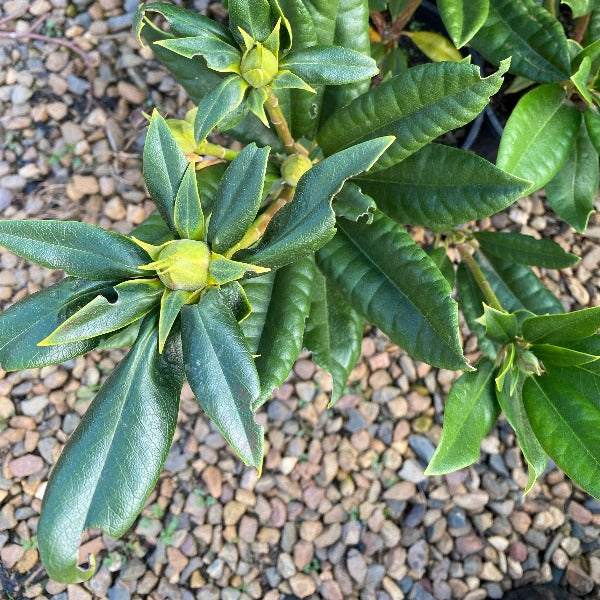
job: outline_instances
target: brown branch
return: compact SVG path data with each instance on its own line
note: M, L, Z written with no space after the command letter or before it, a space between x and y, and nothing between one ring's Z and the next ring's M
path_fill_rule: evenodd
M410 0L407 6L397 18L393 25L393 30L396 36L399 36L412 17L414 13L421 4L422 0Z
M587 14L577 19L575 29L573 33L572 39L578 43L581 43L588 27L591 17L591 13Z

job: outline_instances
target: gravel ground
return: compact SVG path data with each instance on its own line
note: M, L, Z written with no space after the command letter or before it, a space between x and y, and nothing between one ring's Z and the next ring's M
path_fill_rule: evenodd
M456 375L411 360L376 330L366 332L361 359L350 377L347 393L333 410L327 410L330 379L303 354L289 379L257 417L268 427L264 476L243 467L199 409L188 387L184 391L175 442L160 481L132 530L119 542L92 530L85 537L81 556L98 552L100 568L89 583L65 586L47 580L39 562L35 537L40 505L49 471L104 377L113 369L123 353L98 351L61 365L16 373L0 372L0 585L6 598L48 598L66 600L150 598L161 599L288 599L301 598L398 600L500 598L506 590L529 583L555 581L579 597L600 598L600 503L586 496L558 470L549 470L525 499L520 492L528 478L511 429L502 420L484 441L480 463L449 476L424 478L423 471L440 436L443 399ZM40 16L50 14L38 31L73 40L96 62L91 81L92 105L85 106L90 84L83 61L65 48L39 42L0 41L0 215L4 218L44 218L79 219L127 233L153 209L143 190L140 156L145 128L141 112L155 106L165 114L185 114L186 96L138 44L129 29L136 1L9 0L2 3L4 14L21 11L23 17L0 25L6 29L24 31ZM544 210L543 197L526 198L491 221L495 228L548 235L583 258L576 268L542 274L569 309L600 304L600 219L594 217L586 237L576 235ZM0 255L0 305L2 309L60 277L3 251ZM466 337L467 353L472 356L476 344Z

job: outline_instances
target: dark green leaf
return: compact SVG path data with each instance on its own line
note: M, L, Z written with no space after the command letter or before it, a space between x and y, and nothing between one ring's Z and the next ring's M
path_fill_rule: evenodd
M10 371L37 368L62 362L87 352L95 347L99 340L88 340L59 346L41 347L36 345L58 327L60 323L84 305L99 292L111 286L111 282L91 282L68 278L34 294L29 295L6 310L0 317L0 365L4 371Z
M222 179L216 196L217 200L214 205L209 225L207 238L215 252L224 253L240 241L243 236L252 224L258 211L263 194L263 188L270 147L259 148L254 144L250 144L231 162Z
M530 180L532 184L527 193L531 193L547 184L565 165L578 133L581 121L581 113L577 107L566 102L566 94L562 87L555 85L543 85L535 88L522 97L512 113L505 127L500 144L497 163L498 167L520 178Z
M252 352L257 355L256 365L261 383L261 393L254 405L254 410L269 399L274 389L280 386L288 376L302 348L305 320L309 312L314 271L314 261L312 257L305 257L293 263L277 270L272 279L268 276L250 280L244 284L249 300L253 307L253 313L242 325L242 329L253 347Z
M548 83L557 83L568 79L570 74L570 63L566 37L561 24L543 7L538 6L531 0L489 0L490 4L488 18L483 26L471 41L471 45L489 61L495 64L508 57L512 57L511 72L537 82Z
M403 160L442 134L470 122L485 108L491 95L498 91L502 83L502 75L508 65L486 79L482 79L477 66L464 63L434 63L414 67L372 89L332 115L322 127L318 135L318 141L326 155L362 141L383 135L396 135L396 140L377 165L378 170L388 168Z
M570 385L554 377L529 377L525 383L523 393L525 405L532 427L546 451L560 468L577 484L596 497L600 497L600 409L595 402Z
M39 550L45 568L52 579L65 583L77 583L93 576L95 559L88 570L78 568L78 549L83 531L90 527L99 528L114 537L119 537L127 531L143 507L157 480L165 461L176 426L179 400L183 379L183 372L180 352L174 343L160 356L157 351L156 315L147 316L134 347L108 378L91 404L76 431L70 438L53 470L44 495L38 529Z
M130 347L134 344L138 336L142 322L142 320L139 320L124 328L101 338L96 347L97 350L103 350L120 349ZM64 346L58 346L57 348L61 348Z
M546 186L546 192L547 200L557 214L579 232L583 233L587 226L589 217L594 212L594 204L597 196L600 179L597 153L590 139L586 125L582 123L575 141L568 156L565 164L561 170Z
M486 337L491 339L504 345L513 341L517 335L518 331L518 324L517 317L513 314L499 311L485 304L483 305L484 313L477 321L486 328Z
M531 265L554 269L566 268L579 262L580 258L573 254L565 252L559 244L548 239L542 239L538 240L530 236L508 232L490 232L475 232L475 237L479 243L483 252L487 255L491 255L509 262Z
M262 274L268 271L269 269L246 263L235 261L213 253L209 267L209 279L210 283L220 286L242 278L246 273Z
M478 32L485 22L489 11L489 0L438 0L438 8L444 24L456 46L460 48L470 41L473 36Z
M469 466L479 459L481 442L489 432L498 417L500 411L496 398L493 379L495 367L492 361L484 358L477 365L477 371L463 374L452 386L444 406L444 423L439 444L426 470L426 475L441 475Z
M360 354L365 320L347 302L343 294L316 269L312 292L312 300L304 336L304 344L312 353L313 360L332 376L333 388L329 407L333 406L340 398L344 392L349 374L357 363Z
M220 288L221 294L233 313L237 322L240 323L247 319L252 312L252 307L247 296L246 292L242 286L238 281L234 281L225 285Z
M188 162L180 149L167 124L158 111L154 110L150 123L144 147L143 158L143 169L146 186L161 215L174 234L177 234L173 216L176 196L188 164Z
M530 411L526 410L524 402L525 398L522 380L525 377L521 374L519 384L512 395L505 387L501 391L497 391L498 402L509 423L514 430L520 447L528 465L529 473L529 479L524 493L529 492L537 479L542 475L547 465L547 454L540 442L547 434L538 438L541 432L537 427L533 429L529 419ZM526 377L525 385L534 378Z
M375 61L371 58L359 52L335 46L316 46L298 50L294 50L285 56L280 63L280 68L287 69L298 76L309 84L341 85L369 79L376 75L378 71Z
M538 343L563 345L567 342L574 341L594 335L600 328L600 307L594 307L563 314L535 316L522 322L522 334L527 341Z
M173 239L173 234L162 218L159 212L155 210L139 225L131 232L130 237L134 237L139 240L150 244L159 246L166 242Z
M162 353L170 333L182 307L184 306L193 294L193 292L182 290L172 290L165 287L161 300L158 333L158 347L159 353Z
M491 256L484 257L481 253L477 253L475 257L504 309L512 313L522 309L526 309L536 314L559 313L565 312L562 305L558 299L544 285L528 266L511 263Z
M335 217L331 205L331 201L347 179L369 169L391 143L393 138L383 137L353 146L318 163L302 176L297 186L293 201L283 209L279 211L268 227L261 242L255 249L241 254L241 258L255 264L275 268L285 265L323 246L334 234Z
M338 233L317 255L317 263L322 272L343 292L352 306L414 357L433 365L455 370L465 368L467 363L462 354L458 332L458 312L456 303L450 297L450 287L435 264L404 230L380 212L376 212L371 225L338 219Z
M571 349L549 344L535 344L530 348L536 357L542 361L544 365L549 364L556 365L563 368L584 365L598 360L600 357L595 355Z
M127 278L144 275L144 271L137 268L149 261L146 253L127 237L90 224L72 221L9 220L0 222L0 245L12 252L26 259L51 269L62 269L69 275L100 281Z
M591 141L597 153L600 154L600 112L596 109L588 108L584 113L585 124Z
M213 128L217 127L221 122L224 119L239 107L242 102L245 92L248 86L240 76L236 75L231 75L225 79L209 92L201 101L198 106L198 110L194 126L194 132L196 143L202 142Z
M239 27L249 34L256 41L264 41L269 35L272 29L271 14L271 9L268 0L229 0L229 26L234 36L240 44L243 44L243 38L239 31Z
M39 342L39 346L48 346L73 343L93 338L113 332L126 326L143 317L159 303L164 287L158 279L138 279L119 284L104 294L99 295L77 311L59 326L47 337Z
M174 222L180 236L185 239L198 240L203 240L204 232L204 215L202 209L196 178L195 163L190 163L183 178L177 193L174 210Z
M371 223L373 219L373 214L377 207L373 199L365 194L363 194L358 186L348 181L337 195L333 206L336 216L343 217L349 220L357 221L362 218L366 219L367 223Z
M449 259L445 248L441 247L431 248L425 250L452 288L454 287L456 275L455 274L454 265L450 259Z
M525 192L529 184L502 171L489 162L473 153L438 144L429 144L408 158L386 170L366 173L360 177L361 189L374 197L379 208L398 223L421 225L437 231L445 231L457 225L497 213L510 205Z
M196 176L203 213L207 219L212 212L219 187L227 167L227 163L219 163L214 165L209 166L197 171Z
M213 288L203 296L198 304L184 307L181 312L183 352L188 381L201 406L245 464L255 466L260 472L263 458L263 428L255 423L251 405L260 395L260 384L254 361L250 355L243 335L233 313L217 289Z

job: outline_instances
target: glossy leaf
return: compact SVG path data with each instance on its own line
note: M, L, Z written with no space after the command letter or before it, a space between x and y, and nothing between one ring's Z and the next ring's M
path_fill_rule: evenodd
M438 8L442 19L445 26L456 46L460 48L470 41L471 39L484 24L488 15L489 9L489 0L438 0Z
M276 271L270 286L256 278L244 284L249 300L253 307L253 313L242 325L242 331L252 339L253 353L257 355L256 366L261 384L261 394L252 407L256 409L271 398L272 392L282 384L288 376L302 348L305 321L310 309L312 284L315 270L313 257L305 257ZM257 298L262 293L267 293L266 298Z
M600 357L595 355L563 347L550 344L535 344L530 348L536 357L542 361L544 365L556 365L562 368L575 367L588 364L597 361Z
M528 266L511 263L494 257L477 253L475 257L504 309L512 313L522 309L526 309L536 314L559 313L565 312L562 305L558 299L544 285Z
M451 61L452 62L460 62L463 58L453 44L444 36L438 33L427 31L416 31L412 32L404 32L419 49L424 54L431 60L435 62Z
M204 57L209 68L215 71L222 72L240 73L241 51L229 43L210 34L206 35L171 39L164 39L155 43L188 59L200 55Z
M348 181L337 195L333 206L336 216L343 217L349 220L357 221L364 218L367 223L371 223L373 219L373 215L377 207L374 200L369 196L363 193L359 187Z
M127 348L132 346L138 337L142 321L141 319L126 327L117 331L102 337L100 339L96 347L97 350L106 350ZM51 348L61 348L64 346L57 346Z
M597 153L600 154L600 112L596 109L588 108L584 113L585 123L589 137Z
M255 356L258 354L258 348L265 323L272 296L272 291L274 283L275 275L278 271L270 271L270 272L255 278L250 278L243 281L243 287L252 310L250 314L240 325L246 340L250 353Z
M371 58L359 52L335 46L316 46L298 50L293 50L283 58L280 64L280 68L289 70L311 85L341 85L369 79L377 74L378 70L375 61Z
M147 262L147 255L128 237L86 223L70 221L20 220L0 221L0 245L17 255L50 269L63 269L68 275L101 281L135 277L145 273L137 267Z
M322 127L318 135L318 141L326 155L365 140L382 135L396 135L396 141L378 162L377 169L385 169L403 160L442 134L470 122L485 108L491 95L498 91L502 82L502 74L508 65L504 65L501 70L485 79L481 79L478 66L462 63L433 63L414 67L372 89L332 115Z
M237 322L240 323L247 319L252 312L252 307L245 291L241 284L237 281L233 281L221 287L220 291L223 298L230 308Z
M503 133L499 148L497 164L499 168L516 176L533 182L527 193L531 193L547 184L565 165L578 133L581 121L581 114L576 106L566 103L566 93L560 86L547 85L537 87L522 97L509 118Z
M38 343L52 332L67 318L103 290L111 286L110 282L93 282L67 278L62 281L26 297L13 305L0 315L0 366L3 370L8 371L37 368L62 362L87 352L96 346L99 340L88 340L59 346L39 347Z
M220 286L242 278L246 273L263 274L269 270L263 267L237 261L231 260L217 254L213 253L209 267L209 281L213 284Z
M93 338L113 332L126 326L143 317L159 303L164 287L158 279L141 279L125 282L117 285L109 291L97 296L67 319L49 335L39 342L39 346L47 346L71 343Z
M174 234L177 234L173 216L176 196L188 165L187 160L180 149L167 124L158 111L154 110L150 123L144 147L143 158L143 169L146 186L162 217Z
M389 169L366 173L360 176L359 184L365 193L372 195L380 209L399 223L425 226L436 231L446 231L457 225L497 213L510 205L525 192L529 184L505 173L486 160L472 153L439 144L430 144Z
M484 253L514 263L539 266L554 269L560 269L569 267L578 263L580 258L573 254L564 251L560 245L549 239L536 239L530 236L509 232L500 232L484 231L475 233L475 237Z
M598 159L597 153L588 134L588 130L583 123L579 130L575 141L567 157L565 165L559 172L546 186L546 196L549 203L557 214L579 232L583 233L587 226L590 215L594 212L594 205L597 195L600 181Z
M440 442L426 470L426 475L441 475L469 466L479 459L481 442L489 432L499 415L500 410L496 398L493 379L495 369L493 361L484 358L477 365L477 371L464 374L453 384L444 405L444 422Z
M232 75L225 79L208 93L198 105L198 110L194 126L194 132L196 143L204 141L207 135L225 119L229 115L239 107L242 102L246 90L248 86L240 76Z
M486 336L491 339L504 345L513 341L517 335L518 331L518 324L517 317L513 314L500 311L485 304L483 306L483 314L477 321L486 328Z
M251 405L260 395L260 385L256 368L236 319L218 290L214 288L204 295L198 304L184 307L181 311L183 353L188 381L202 408L246 465L255 466L260 472L263 458L263 428L255 423Z
M243 236L252 224L258 211L263 194L263 188L270 147L259 148L254 144L250 144L231 162L222 179L216 194L217 201L214 205L208 229L207 239L215 252L224 253L240 241Z
M590 107L594 104L594 99L588 87L588 80L592 67L591 58L588 56L584 56L578 70L571 76L571 80L575 85L579 94Z
M178 190L175 202L174 213L174 223L181 238L200 241L204 238L204 215L202 209L195 172L195 163L190 163L186 171Z
M448 282L451 288L454 288L456 277L454 265L448 256L445 247L438 247L436 248L427 248L426 251L434 263Z
M465 368L467 361L463 358L458 332L458 312L456 303L450 298L450 287L435 264L401 227L378 211L371 225L338 219L338 231L333 239L317 253L317 264L326 277L342 291L352 306L416 359L425 361L433 365L455 370Z
M150 244L159 246L173 239L173 233L162 218L156 209L139 225L131 232L130 237L135 237L136 239Z
M592 336L600 329L600 307L593 307L564 314L535 316L523 321L522 326L522 332L525 339L530 342L563 345L568 342Z
M229 0L228 6L229 12L229 26L234 36L241 45L243 42L243 38L239 31L239 27L249 34L256 41L262 41L266 40L270 33L272 28L271 17L271 9L268 0Z
M600 419L600 409L597 403L567 383L553 377L536 377L527 379L523 391L525 406L533 429L545 450L559 467L576 483L589 493L600 498L600 430L598 426Z
M279 211L268 227L259 245L248 252L238 253L242 259L255 264L273 268L278 268L322 247L334 234L335 216L331 206L332 199L347 179L369 169L394 139L390 137L382 137L354 146L329 157L315 165L302 176L297 186L293 201L283 209Z
M186 304L193 294L193 292L182 290L172 290L165 287L161 300L158 333L158 352L162 353L170 333L182 307Z
M533 429L529 419L529 410L526 411L521 381L512 395L506 388L497 392L498 401L507 420L515 432L521 450L528 465L529 477L525 492L529 492L537 479L543 474L547 465L547 454L540 442L542 437L538 438L534 432L540 433L539 428ZM525 385L534 378L526 377ZM521 374L520 379L524 378Z
M312 299L304 336L304 345L311 351L314 362L332 375L333 387L329 407L333 406L340 398L344 392L347 380L360 355L365 321L348 303L342 293L316 269L312 292Z
M181 355L174 342L161 356L157 352L156 316L148 316L134 346L126 358L116 367L95 397L74 434L70 438L52 472L44 495L38 529L38 541L41 558L50 578L65 583L78 583L93 576L95 560L91 560L91 568L83 570L78 567L78 551L82 532L89 527L98 527L113 537L119 537L127 531L143 507L155 484L165 462L177 422L179 398L183 381Z
M511 55L511 72L540 83L559 83L570 77L570 63L566 37L561 24L543 7L537 6L532 0L489 0L489 12L486 22L471 41L471 45L490 62L497 64Z

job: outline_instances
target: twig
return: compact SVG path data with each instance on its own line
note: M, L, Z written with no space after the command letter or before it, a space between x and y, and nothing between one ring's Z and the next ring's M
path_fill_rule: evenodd
M489 306L499 311L504 311L503 307L492 289L488 281L479 266L470 252L464 245L458 245L457 248L465 265L470 271L485 299Z
M417 9L421 5L422 0L409 0L409 3L399 16L398 16L393 25L393 30L396 36L400 35L400 33L405 27L408 23Z
M581 43L589 25L591 17L591 13L589 13L577 19L575 29L573 33L572 39L578 43Z

